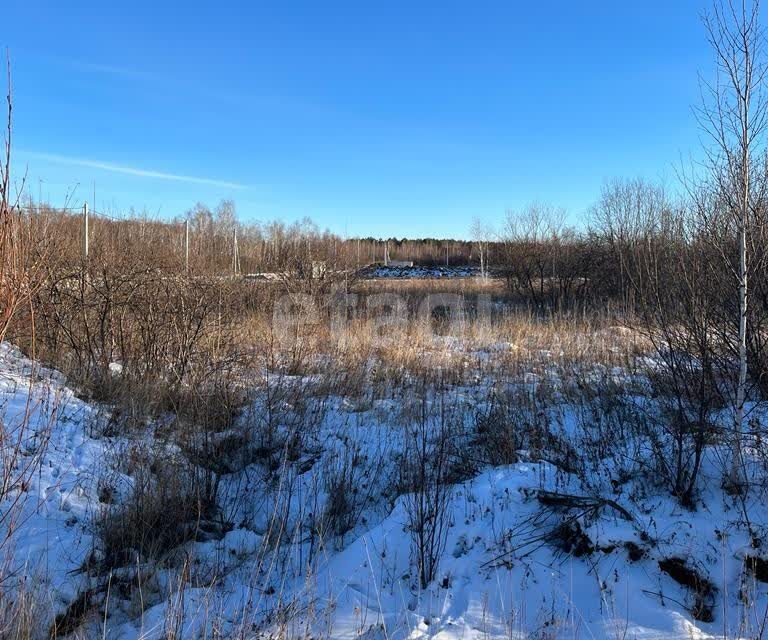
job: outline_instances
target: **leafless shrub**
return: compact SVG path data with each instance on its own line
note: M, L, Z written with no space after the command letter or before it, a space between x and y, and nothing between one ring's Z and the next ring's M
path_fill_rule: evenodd
M451 462L454 457L454 437L457 432L451 407L447 406L445 395L439 398L436 409L432 409L427 398L423 395L414 425L406 427L405 444L401 466L400 489L405 492L404 501L412 543L412 555L418 572L421 589L425 589L436 577L439 561L445 547L450 519L449 510L452 492L451 478L452 474Z
M36 404L30 379L27 405L22 414L7 421L0 415L0 555L0 636L11 638L35 638L40 631L43 606L37 606L36 585L25 579L14 560L14 549L28 496L28 491L45 453L52 424L56 418L58 401L56 397L49 398L47 419L44 411L34 423L31 417ZM16 323L25 322L31 335L30 345L33 357L35 352L34 329L34 297L42 282L41 273L50 251L49 238L45 235L35 238L29 220L22 215L11 191L12 112L13 108L10 57L7 66L6 126L2 158L0 158L0 342L6 341Z
M133 268L115 270L92 263L78 273L50 271L45 285L36 296L39 356L68 375L71 381L90 397L114 404L124 422L140 422L146 416L178 407L195 375L211 375L226 369L235 369L237 354L230 350L232 309L228 285L197 279L191 279Z
M105 508L96 525L101 545L101 560L97 568L103 572L112 568L147 562L162 562L173 549L190 540L222 535L223 523L217 521L216 496L206 492L206 488L195 468L171 456L164 456L144 450L135 457L140 462L132 475L132 489L128 498L118 506Z
M475 427L477 434L477 443L482 450L483 460L494 466L510 464L519 461L518 451L521 447L521 432L518 424L514 419L508 403L500 402L494 396L489 407L479 412L475 420Z
M327 500L323 514L324 526L339 540L339 544L343 547L345 534L349 533L358 523L368 498L371 484L365 480L367 462L364 454L349 441L342 445L342 450L329 461L322 475Z

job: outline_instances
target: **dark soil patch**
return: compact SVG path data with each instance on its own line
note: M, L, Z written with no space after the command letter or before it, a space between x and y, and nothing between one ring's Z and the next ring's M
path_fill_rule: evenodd
M748 571L753 574L756 580L764 583L768 583L768 560L757 556L747 556L745 559L745 566Z
M79 594L77 598L73 601L63 613L57 615L49 633L50 638L56 638L68 636L76 631L84 621L88 614L93 611L97 605L98 590L85 590Z
M591 540L583 530L579 522L575 521L564 523L554 529L550 535L550 541L563 551L576 557L580 557L591 554L595 551L595 547Z
M646 550L642 547L636 543L632 541L626 541L624 544L624 548L626 549L628 557L631 562L636 562L644 558L646 554Z
M693 596L693 604L690 611L695 619L704 622L714 622L714 611L717 589L714 584L691 567L681 558L673 557L658 561L659 568L679 584L690 590Z

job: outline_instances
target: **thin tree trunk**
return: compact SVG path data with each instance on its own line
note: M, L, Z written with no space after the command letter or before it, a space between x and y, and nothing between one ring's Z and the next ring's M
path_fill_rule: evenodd
M740 311L739 324L739 372L736 395L732 449L732 482L736 488L746 488L747 480L742 456L741 437L745 410L748 362L747 357L747 268L746 216L748 193L745 193L742 214L742 226L739 236L740 265L739 270L739 307ZM744 183L748 184L748 177Z

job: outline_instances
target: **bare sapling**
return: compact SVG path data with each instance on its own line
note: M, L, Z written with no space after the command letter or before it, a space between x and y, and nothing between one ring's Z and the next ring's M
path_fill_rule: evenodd
M756 188L760 153L764 151L765 132L768 125L768 108L764 88L767 69L764 54L764 35L759 20L760 0L730 0L716 3L711 13L704 20L709 42L715 54L717 65L716 79L710 83L704 82L705 100L698 112L700 125L713 143L706 151L716 203L724 205L715 209L699 208L703 227L717 224L724 228L726 238L735 237L737 249L735 258L727 241L716 244L721 262L732 276L734 295L738 301L738 316L734 351L738 364L733 396L733 420L729 484L742 491L748 485L743 455L743 429L749 389L748 370L748 306L751 268L750 239L755 232L754 225L757 212L764 203L764 194Z

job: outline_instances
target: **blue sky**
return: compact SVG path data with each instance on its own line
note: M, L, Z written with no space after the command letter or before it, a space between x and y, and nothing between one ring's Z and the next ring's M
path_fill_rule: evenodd
M0 43L10 48L14 75L16 176L26 171L29 190L54 204L91 202L95 181L97 209L117 213L132 207L173 218L200 200L214 205L220 198L233 198L243 221L310 218L344 235L466 236L473 216L497 225L507 210L537 199L566 207L571 220L578 223L608 177L625 176L674 181L676 164L698 152L700 136L690 108L699 100L697 73L709 74L714 66L699 17L709 3L695 0L487 2L134 2L130 3L5 0Z

